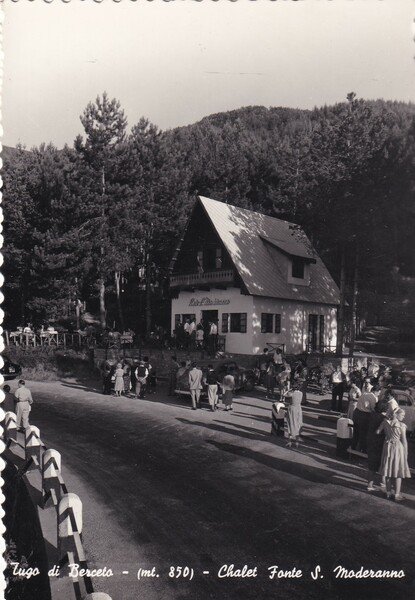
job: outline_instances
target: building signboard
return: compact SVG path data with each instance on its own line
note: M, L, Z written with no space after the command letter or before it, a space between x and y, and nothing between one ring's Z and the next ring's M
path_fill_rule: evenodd
M193 307L198 306L210 306L229 305L230 303L230 299L220 299L216 298L212 299L208 297L204 297L200 299L194 298L190 298L189 306Z

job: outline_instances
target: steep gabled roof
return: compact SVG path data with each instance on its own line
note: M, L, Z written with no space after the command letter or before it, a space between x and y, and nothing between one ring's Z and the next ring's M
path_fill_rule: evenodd
M295 224L255 212L233 206L201 196L199 200L227 250L249 294L269 297L335 305L339 303L339 290L324 264L315 252L303 230ZM310 285L297 285L288 283L285 254L303 258L310 263Z

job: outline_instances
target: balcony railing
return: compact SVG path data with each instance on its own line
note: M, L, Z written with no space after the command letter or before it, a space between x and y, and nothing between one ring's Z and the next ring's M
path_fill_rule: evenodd
M217 270L219 271L214 271L180 275L172 275L170 278L170 288L185 287L197 287L198 285L221 284L234 283L234 270Z

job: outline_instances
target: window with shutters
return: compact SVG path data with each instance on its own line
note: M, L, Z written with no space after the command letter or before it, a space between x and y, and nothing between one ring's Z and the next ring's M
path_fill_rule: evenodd
M230 313L230 332L235 333L246 333L247 327L247 313Z
M262 313L261 316L261 333L272 333L273 331L273 314L269 313Z
M281 333L281 314L275 314L275 323L274 332L278 334Z
M222 333L227 333L229 329L228 328L229 314L227 313L223 313L222 316Z

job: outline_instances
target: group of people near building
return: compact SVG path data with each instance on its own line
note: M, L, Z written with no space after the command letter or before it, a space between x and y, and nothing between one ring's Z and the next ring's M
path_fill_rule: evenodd
M154 392L157 384L157 377L156 372L147 355L142 360L136 361L125 360L117 363L114 367L105 362L103 373L103 394L111 394L113 389L116 396L130 396L140 398L144 398L146 394L150 394Z
M190 351L199 350L204 350L214 355L217 350L218 344L218 324L214 321L209 321L205 323L200 322L197 324L195 318L187 318L182 321L177 322L173 335L177 349L182 349Z
M217 376L212 364L208 365L207 371L205 375L196 362L193 362L191 370L189 372L189 387L191 395L193 411L200 408L200 397L203 387L207 385L208 400L210 407L213 412L217 410L219 399L219 387L224 395L222 400L225 407L225 411L233 410L233 395L235 387L235 378L230 370L224 377L222 381L218 381Z
M380 487L385 491L387 498L391 498L393 494L396 501L404 499L401 493L402 479L411 477L408 462L407 426L404 422L405 416L405 410L399 407L390 385L384 380L378 380L365 377L361 390L356 382L352 382L349 393L349 403L347 416L353 423L352 449L366 453L368 458L368 482L367 489L370 493L376 489L374 484L378 475L380 479Z
M337 410L348 418L344 420L344 426L353 430L351 448L367 455L368 465L368 476L367 489L370 493L376 490L375 481L379 478L379 484L388 499L393 498L400 502L403 498L401 491L403 479L411 477L408 461L407 427L404 422L405 412L398 404L394 396L388 372L371 377L365 368L344 374L339 364L331 375L332 391L332 409ZM277 435L284 435L284 424L288 435L287 446L298 445L301 438L303 393L297 381L291 391L281 391L279 399L272 405L272 432ZM349 398L347 410L343 413L343 394L348 389Z

